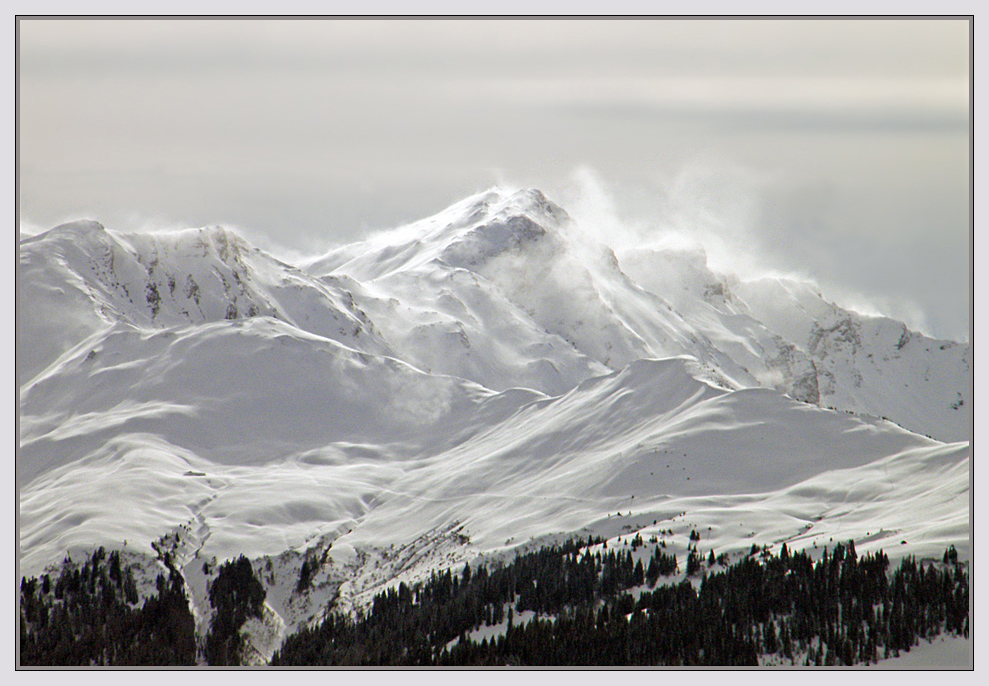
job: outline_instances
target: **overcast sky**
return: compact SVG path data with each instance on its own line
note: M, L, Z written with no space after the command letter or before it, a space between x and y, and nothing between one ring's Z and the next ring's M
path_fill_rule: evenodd
M932 335L967 341L969 284L969 22L962 20L203 20L91 21L23 20L19 21L20 207L22 223L44 229L71 218L91 217L116 230L225 224L275 252L312 251L431 214L462 197L498 183L539 187L614 247L668 241L671 236L704 243L714 267L746 276L777 273L806 275L839 302L891 314Z

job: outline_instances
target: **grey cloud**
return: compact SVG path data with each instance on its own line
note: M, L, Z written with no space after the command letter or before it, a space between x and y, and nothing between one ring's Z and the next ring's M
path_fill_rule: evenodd
M859 132L870 133L919 131L926 132L938 131L957 132L967 131L969 124L968 112L964 110L884 108L852 109L775 108L767 107L736 108L690 107L630 102L560 104L546 107L552 114L592 118L601 121L634 120L665 122L702 128L712 128L730 132L760 131L781 132Z
M967 21L877 20L846 21L614 19L389 20L334 19L306 20L67 20L24 20L20 21L22 74L62 78L84 74L152 74L293 71L387 75L412 73L445 76L497 74L519 78L534 74L553 79L570 75L715 75L750 74L814 76L861 73L919 76L955 74L967 67Z

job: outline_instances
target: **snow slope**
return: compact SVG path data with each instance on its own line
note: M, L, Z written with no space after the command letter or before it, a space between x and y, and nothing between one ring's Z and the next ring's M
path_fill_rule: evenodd
M473 411L446 414L447 434L416 454L372 452L366 443L341 443L252 466L247 457L231 463L226 453L215 460L200 458L190 449L142 433L120 434L76 463L53 469L31 482L22 494L21 531L25 568L41 566L75 545L156 541L164 524L195 531L195 559L226 558L239 553L274 556L289 548L302 549L322 539L332 542L331 558L339 573L332 592L357 605L394 574L422 575L436 564L450 564L551 534L588 533L610 537L641 531L645 537L671 526L681 535L684 555L690 528L713 528L704 540L721 553L787 540L791 548L813 547L855 537L861 551L883 546L891 555L910 553L933 557L952 543L968 554L968 444L943 445L881 421L820 409L763 389L728 392L698 381L689 374L692 362L675 360L637 362L621 372L591 380L554 400L516 392L483 398ZM385 550L402 550L427 533L439 543L385 558ZM470 434L476 415L485 416L485 430ZM73 520L65 521L64 504L72 502ZM155 507L148 506L146 493L155 493Z
M969 345L931 338L910 330L902 323L888 318L864 316L841 308L829 302L809 284L775 278L740 283L736 286L751 311L773 331L789 339L812 359L817 371L820 402L824 406L887 417L914 431L947 441L970 440L973 430L971 368L971 351Z
M464 200L434 217L343 247L297 267L280 262L221 228L146 235L117 234L93 222L75 222L21 241L17 367L20 389L18 476L21 574L36 574L74 549L124 547L153 566L159 551L170 547L187 574L201 624L208 621L206 563L246 553L269 589L268 612L251 630L260 662L294 626L316 620L331 600L339 607L359 607L384 585L427 576L431 570L574 535L666 536L671 550L685 555L690 530L703 530L704 549L740 555L754 543L812 550L853 537L860 552L882 547L890 555L938 556L950 544L969 557L970 347L927 339L890 320L868 318L836 307L802 285L782 281L745 283L709 271L704 254L640 249L616 254L589 239L561 208L537 191L489 191ZM303 559L318 554L322 561L311 588L296 588Z

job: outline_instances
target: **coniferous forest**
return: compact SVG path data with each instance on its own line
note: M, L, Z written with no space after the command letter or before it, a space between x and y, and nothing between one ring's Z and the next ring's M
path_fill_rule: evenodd
M600 539L576 540L519 555L511 562L435 572L424 582L388 588L355 616L331 611L322 623L289 636L272 658L271 665L432 666L576 665L582 666L665 665L704 666L757 665L760 655L774 655L781 664L833 666L869 663L910 650L920 640L944 634L969 636L969 576L952 547L939 563L907 557L893 570L882 551L858 557L853 542L837 545L814 562L805 552L791 553L784 544L777 555L756 547L735 564L712 554L705 559L693 546L687 559L688 577L676 583L659 581L680 571L676 558L657 544L645 564L631 553L644 543L637 536L630 547L608 549ZM157 592L138 609L130 575L120 570L119 558L100 549L80 569L64 570L54 584L48 576L21 582L21 665L196 665L197 646L180 573L170 566L170 579L159 575ZM208 595L215 614L211 629L198 650L201 664L238 664L242 641L238 630L248 616L259 616L266 593L244 557L222 565ZM469 636L474 630L499 624L504 630L476 640ZM519 621L522 612L533 619Z
M700 582L697 586L687 579L673 585L656 585L659 576L677 572L677 562L657 545L646 568L627 549L590 551L577 542L518 556L511 564L495 568L465 566L461 575L445 572L411 588L404 584L376 596L368 612L355 618L333 613L320 625L288 637L271 662L275 665L570 665L603 666L640 665L756 665L759 654L777 654L798 664L830 666L871 662L909 650L920 639L945 633L968 636L969 579L952 548L940 565L922 564L908 557L889 575L889 560L882 552L858 558L853 543L837 546L815 563L803 552L791 554L784 545L777 556L757 549L733 566L718 564L712 556L704 562L694 548L688 560ZM505 633L479 642L468 637L471 630L507 619ZM513 612L535 611L538 617L522 625L513 623ZM628 592L645 584L649 590Z
M136 585L129 568L122 568L119 553L98 548L80 568L64 565L60 575L53 581L49 575L22 580L20 590L20 665L73 666L106 665L196 665L196 650L194 620L188 605L182 575L165 557L170 576L158 575L155 594L140 605Z

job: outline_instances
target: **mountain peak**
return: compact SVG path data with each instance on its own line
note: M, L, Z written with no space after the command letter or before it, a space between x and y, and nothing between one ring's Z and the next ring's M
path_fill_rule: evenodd
M397 272L418 269L438 260L450 266L472 270L482 266L499 254L516 253L546 236L557 235L571 219L567 212L537 189L514 189L494 187L464 199L425 219L374 235L360 243L343 246L304 264L304 268L312 274L323 275L340 271L362 280L374 280Z
M570 218L563 208L547 198L541 190L533 188L514 189L496 186L467 198L436 215L451 224L465 226L486 220L503 219L514 216L525 215L539 223L560 223ZM447 213L456 213L460 215L455 221Z
M507 217L525 215L536 222L545 225L555 225L571 219L564 209L547 198L543 192L534 188L526 188L517 190L494 190L501 195L496 203L489 203L491 210L491 215L498 217Z
M105 227L100 223L94 220L88 219L80 219L58 225L51 231L68 233L69 232L89 233L96 232L105 232Z
M46 243L50 241L68 246L83 247L104 244L108 239L109 234L104 225L94 220L88 219L81 219L60 224L48 230L26 239L28 241L41 241Z

